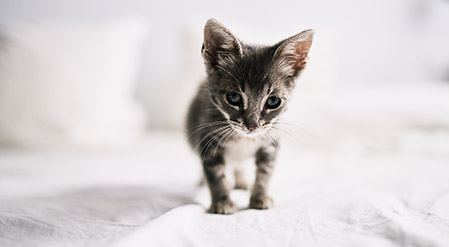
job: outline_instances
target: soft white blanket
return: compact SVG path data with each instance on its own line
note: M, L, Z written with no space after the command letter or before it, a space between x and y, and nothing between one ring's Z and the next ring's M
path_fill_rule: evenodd
M346 130L340 126L322 133L335 134L332 138L311 134L308 140L320 140L297 144L287 141L280 154L271 188L276 208L264 211L246 209L249 193L235 190L232 195L242 211L228 216L206 214L209 201L207 189L198 187L201 171L197 158L191 153L181 133L154 133L148 136L147 141L134 149L118 151L57 153L3 150L0 154L0 246L218 246L449 246L449 120L449 105L430 106L448 101L440 97L440 101L426 104L412 113L407 105L394 109L408 114L387 114L395 124L377 124L375 129L366 125L345 123ZM334 115L342 116L348 113L331 109ZM363 116L354 113L353 121L359 121Z

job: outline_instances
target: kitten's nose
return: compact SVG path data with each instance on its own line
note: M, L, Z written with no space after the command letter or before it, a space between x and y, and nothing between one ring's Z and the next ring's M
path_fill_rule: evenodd
M253 131L257 129L258 126L259 128L259 116L253 112L249 112L248 115L245 116L243 120L245 126L249 131Z
M253 131L258 127L248 127L247 126L248 130Z
M257 121L245 121L245 125L246 127L249 131L253 131L257 129L258 126L259 128L259 125Z

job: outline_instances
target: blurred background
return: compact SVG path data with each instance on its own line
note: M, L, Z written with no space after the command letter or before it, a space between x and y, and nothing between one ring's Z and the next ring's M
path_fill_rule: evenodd
M196 1L108 1L104 0L88 1L19 0L11 1L1 0L0 5L0 141L6 146L59 146L69 142L75 145L101 145L114 142L120 144L133 139L143 128L157 130L182 130L185 112L198 84L204 77L204 68L200 52L203 26L207 19L212 17L221 21L242 40L252 43L272 44L308 28L316 29L316 36L310 56L309 66L298 83L300 93L307 93L313 99L320 96L337 104L342 101L348 101L348 94L360 97L347 104L357 108L361 105L396 104L404 98L417 104L441 104L442 98L435 99L432 93L442 94L441 90L429 87L426 95L422 95L422 87L432 84L444 84L449 78L449 2L445 0L314 1L234 1L222 2ZM373 112L363 111L367 121L379 121L377 117L370 116ZM344 95L324 94L341 90ZM365 96L360 92L348 92L348 90L370 92ZM301 121L309 117L303 114Z

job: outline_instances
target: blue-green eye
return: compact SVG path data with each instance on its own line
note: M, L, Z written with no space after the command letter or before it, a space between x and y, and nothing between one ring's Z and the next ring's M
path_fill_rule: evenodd
M267 99L266 103L266 107L270 109L275 109L279 107L281 103L281 99L279 97L275 96L271 96Z
M226 99L228 102L230 104L234 106L239 106L242 102L242 98L240 94L235 92L230 92L232 93L228 93L227 92Z

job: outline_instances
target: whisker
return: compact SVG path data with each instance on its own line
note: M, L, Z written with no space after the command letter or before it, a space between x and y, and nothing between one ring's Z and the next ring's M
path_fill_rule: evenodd
M315 136L303 128L299 127L299 126L287 123L276 123L272 126L274 126L274 128L286 133L294 139L297 140L301 140L304 136L306 139ZM287 128L285 127L296 127L294 128ZM298 131L299 129L299 133Z
M276 127L278 126L274 126L271 128L280 132L284 133L290 137L296 140L299 139L298 137L294 135L290 132L281 128Z
M232 135L233 129L231 128L229 128L226 133L223 134L222 138L221 138L216 146L215 150L214 151L213 157L215 157L216 154L219 147L220 147L220 143L226 138L230 135Z
M220 148L220 152L223 150L226 144L229 140L235 133L235 131L232 127L231 130L231 131L223 143L224 144L220 147L218 148ZM214 156L215 158L215 154L214 152Z
M211 127L217 126L224 125L228 124L227 121L217 121L215 122L199 124L191 128L192 130L195 129L192 133L191 132L187 138L188 139L189 139L196 133L201 130Z
M224 128L219 131L216 131L219 133L217 133L209 140L208 141L199 152L200 156L202 156L202 157L204 161L205 155L206 155L208 150L210 147L214 142L216 140L221 137L224 133L226 133L229 127L230 126L225 126ZM204 154L203 152L204 149Z
M280 147L279 146L279 138L274 135L273 136L270 132L266 132L266 134L269 138L273 145L278 151Z
M208 148L209 150L210 145L212 145L213 141L219 137L219 134L217 134L214 136L206 142L206 143L201 149L199 153L199 154L203 161L204 160L207 153ZM204 149L204 153L203 151Z
M274 127L270 130L273 132L277 134L282 137L283 137L291 144L293 144L294 148L299 150L302 144L301 142L287 131L282 130L275 127Z
M192 130L199 127L206 126L212 126L223 123L227 123L227 121L213 121L215 122L210 122L198 124L190 127L187 129Z
M217 129L210 132L201 138L196 144L194 149L197 150L203 141L207 140L205 139L207 138L223 130L224 130L230 126L224 126L222 127L221 127Z
M283 122L279 122L277 121L272 124L275 125L276 125L280 127L282 124L283 128L285 126L290 127L294 127L295 130L299 131L303 134L307 134L309 136L313 136L313 134L304 128L294 124Z

